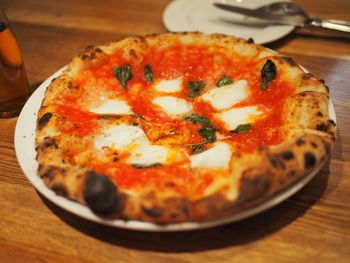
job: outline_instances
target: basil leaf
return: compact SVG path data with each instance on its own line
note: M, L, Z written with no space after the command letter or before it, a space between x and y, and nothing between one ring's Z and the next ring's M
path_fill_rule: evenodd
M161 163L156 163L148 165L142 164L132 164L133 167L137 169L151 168L158 167L162 165Z
M203 127L198 131L200 134L201 135L209 140L215 140L216 138L215 132L218 130L214 127L212 126L205 126Z
M203 146L199 145L195 146L192 148L192 153L200 153L204 151L204 150Z
M143 117L143 116L135 114L130 114L128 115L134 118L140 118L144 120L146 119Z
M151 81L152 83L154 79L153 77L153 73L152 69L150 65L146 65L144 68L144 74L146 81L150 83Z
M271 81L274 80L277 74L277 71L276 66L273 61L268 59L264 65L261 71L261 76L262 80L261 84L261 88L264 90L268 88Z
M124 89L127 89L126 84L126 82L132 79L133 79L133 75L131 71L131 67L130 64L126 64L128 65L121 66L117 66L114 68L113 75L119 80L121 84Z
M181 146L186 146L186 147L190 146L191 147L198 146L206 144L213 142L213 140L207 140L199 143L191 144L186 144Z
M225 75L224 77L219 80L216 84L217 87L219 87L227 85L232 83L232 80L228 77Z
M106 119L119 119L123 117L121 116L107 114L103 115L101 115L97 118Z
M187 83L190 90L188 94L189 99L190 98L193 98L199 95L200 95L201 91L203 90L205 86L205 82L203 81L191 81Z
M212 124L210 120L206 117L199 115L195 113L192 113L192 114L185 116L183 119L187 121L190 121L195 124L201 124L207 126L212 126Z
M235 130L229 131L232 133L246 133L250 131L252 126L251 124L241 124L243 125L238 125Z

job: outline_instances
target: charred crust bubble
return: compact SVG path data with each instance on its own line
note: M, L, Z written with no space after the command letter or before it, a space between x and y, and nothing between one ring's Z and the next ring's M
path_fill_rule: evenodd
M314 148L318 148L318 146L315 142L311 142L311 146Z
M94 213L104 215L112 214L117 212L121 210L124 202L122 196L118 193L117 188L111 180L105 175L96 173L92 171L89 171L86 178L84 194L84 198L87 204Z
M43 115L41 117L38 121L38 128L41 129L48 123L51 118L53 114L50 112L48 112Z
M281 157L285 160L290 160L294 159L294 155L293 152L289 151L286 151L281 153Z
M317 130L322 131L327 131L329 127L325 124L323 123L319 124L316 126L316 128Z
M316 113L316 116L321 117L323 117L323 113L319 111Z
M296 61L289 57L282 56L284 57L281 58L289 64L289 65L294 66L298 66L298 62L297 64Z
M45 149L53 146L53 148L54 146L57 150L58 146L55 139L50 137L45 137L43 142L36 147L36 151L40 150L44 150Z
M45 138L45 139L43 143L43 146L46 148L53 146L56 148L58 148L58 144L57 146L56 141L54 138L49 137Z
M283 161L281 160L276 156L270 158L270 162L272 165L273 166L276 168L285 169L285 165Z
M255 42L253 38L251 37L249 37L247 41L247 43L252 44L256 43Z
M68 195L68 191L66 187L62 184L56 184L52 185L51 189L58 195L60 195L66 197Z
M39 165L39 166L38 170L41 178L49 181L53 180L56 177L62 175L66 173L66 170L63 168L58 167L54 166L45 166Z
M90 45L86 46L86 47L84 51L88 51L94 47L94 45Z
M314 154L310 152L306 152L304 155L304 166L307 170L308 169L314 166L316 162L316 158Z
M150 208L142 207L142 211L147 215L154 218L158 218L163 214L163 210L160 208L156 207Z
M297 138L296 145L301 146L305 144L305 141L303 139L299 138L298 140Z
M309 73L307 73L303 75L303 79L306 80L311 79L313 76L313 74Z

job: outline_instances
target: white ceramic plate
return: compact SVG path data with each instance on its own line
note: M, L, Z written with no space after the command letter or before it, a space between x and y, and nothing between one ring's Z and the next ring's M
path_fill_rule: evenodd
M262 44L276 40L290 33L294 28L294 26L288 25L280 25L268 23L261 20L246 17L246 16L219 9L212 5L213 2L220 2L217 0L174 0L168 5L163 14L163 21L168 30L173 32L192 31L200 31L208 34L215 33L221 33L247 39L251 37L254 39L255 43ZM249 8L256 8L269 3L279 1L277 0L221 0L221 2Z
M276 194L266 201L253 207L229 216L214 220L202 222L189 222L164 225L160 225L132 220L131 221L117 220L107 220L99 217L92 213L89 208L80 204L57 195L50 189L46 187L37 174L38 164L36 160L35 141L35 133L37 114L39 109L46 89L52 80L60 75L65 68L62 68L46 80L40 86L32 95L27 102L22 110L17 122L15 132L15 149L18 161L24 173L29 180L38 191L49 200L60 207L80 217L102 224L127 229L151 231L181 231L208 228L238 221L257 214L270 208L282 202L298 191L311 180L323 165L325 161L319 165L315 171L301 179L286 189ZM332 102L330 104L329 111L332 118L335 122L335 114Z

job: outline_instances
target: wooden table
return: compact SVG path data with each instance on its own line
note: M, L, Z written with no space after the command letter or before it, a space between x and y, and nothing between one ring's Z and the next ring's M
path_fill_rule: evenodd
M99 262L252 262L350 262L350 38L323 36L298 29L288 36L267 46L294 58L318 77L327 81L336 110L338 127L336 148L330 160L307 186L283 203L268 211L240 222L205 230L173 233L152 233L132 231L108 227L89 222L64 211L40 195L28 181L17 163L14 147L14 131L17 118L0 119L0 263L15 262ZM36 0L2 0L0 5L4 5L22 49L30 84L35 88L54 72L69 62L71 58L89 44L99 44L120 39L128 35L166 32L162 19L162 13L170 0L132 0L128 1L108 0L62 0L58 1ZM339 19L350 20L350 0L319 1L314 0L297 0L313 15Z

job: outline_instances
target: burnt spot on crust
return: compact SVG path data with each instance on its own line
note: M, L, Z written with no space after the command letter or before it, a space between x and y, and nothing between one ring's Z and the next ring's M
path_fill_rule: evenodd
M164 211L164 210L158 207L147 208L143 206L141 207L143 208L141 208L144 213L149 216L153 218L157 218L161 217Z
M58 148L58 144L57 146L56 141L54 138L50 137L45 137L43 143L41 145L42 148L47 148L53 146L56 148Z
M304 166L307 170L308 169L314 166L316 162L316 158L314 154L311 152L308 152L304 153Z
M329 127L329 126L323 123L319 124L317 124L316 127L317 130L322 131L328 131Z
M252 44L256 43L255 42L253 38L251 37L249 37L247 41L247 43Z
M294 159L295 157L293 153L294 152L288 151L284 151L286 152L282 152L281 155L282 159L287 160L287 161L290 160Z
M296 144L297 146L301 146L305 144L305 140L304 140L300 138L298 140L297 138Z
M326 90L329 94L329 90L330 91L328 86L326 85L324 85L326 89Z
M66 173L66 170L62 168L54 166L47 166L39 165L38 170L41 178L45 180L50 181L54 179L55 177L55 175L61 175Z
M83 54L81 58L85 61L86 60L90 60L94 59L96 55L95 54L93 51L92 53L88 54Z
M270 163L271 163L273 167L278 168L283 170L284 168L285 170L285 165L283 161L278 158L278 156L272 156L270 159Z
M294 66L298 66L298 63L296 61L289 57L284 56L281 58L289 64L289 65Z
M294 177L296 175L296 171L295 170L291 170L287 173L287 177Z
M316 116L321 117L323 117L323 113L319 111L316 113Z
M62 184L60 184L56 183L58 184L53 184L51 187L52 190L58 195L60 195L66 197L68 195L68 191L66 187Z
M69 81L67 85L68 89L79 89L79 85L76 84L71 81Z
M105 175L96 173L92 171L88 171L86 174L85 189L83 193L84 198L87 204L94 213L102 215L107 215L119 212L123 208L124 204L124 198L118 193L117 188L111 180Z
M86 46L86 47L84 51L85 52L90 50L95 47L93 46L95 45L90 45Z
M49 121L53 115L51 112L49 112L45 113L44 115L42 115L38 121L38 129L41 130Z
M310 79L314 77L313 74L309 73L305 73L302 78L305 80L306 80Z
M312 142L310 143L313 148L318 148L318 145L314 142Z

